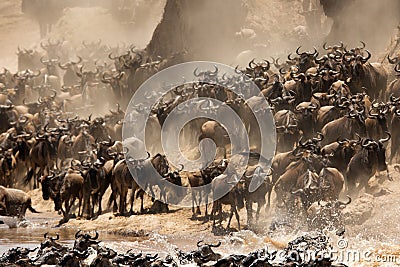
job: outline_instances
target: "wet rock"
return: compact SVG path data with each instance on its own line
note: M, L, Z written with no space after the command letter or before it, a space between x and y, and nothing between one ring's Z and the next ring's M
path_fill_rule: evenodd
M374 198L372 195L365 193L358 198L356 199L344 209L343 209L342 213L343 219L345 224L350 224L359 225L363 223L371 217L372 212L374 208Z

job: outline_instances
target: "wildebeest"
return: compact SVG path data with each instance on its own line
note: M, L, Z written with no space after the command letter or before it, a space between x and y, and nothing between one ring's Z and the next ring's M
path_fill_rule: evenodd
M388 137L383 139L378 140L368 139L363 139L361 143L361 148L352 158L349 163L346 174L348 192L351 194L355 194L359 192L362 188L369 189L368 183L369 179L379 171L388 171L386 160L384 143L390 140L391 135L387 131ZM389 179L391 179L388 172L387 174ZM359 185L356 187L358 181Z
M0 185L0 215L5 216L15 216L22 220L25 216L25 214L27 209L34 213L38 213L32 206L31 197L27 195L24 191L16 189L10 188L6 188Z
M365 119L365 115L363 110L361 111L352 110L345 116L327 123L322 129L321 132L325 138L322 142L323 145L326 145L336 141L339 138L355 139L357 138L356 134L359 134L361 136L366 136Z
M248 226L252 225L253 221L253 203L257 203L256 222L258 222L261 208L263 206L266 204L266 196L268 193L268 199L267 210L270 205L270 199L272 188L272 184L269 176L272 174L272 171L268 173L263 170L261 166L253 166L255 167L248 168L244 175L245 184L244 182L244 196L246 204L247 216L247 222ZM258 188L254 187L258 186Z
M384 96L387 84L388 74L385 68L379 63L367 63L371 56L370 52L367 49L366 51L368 55L365 57L358 55L354 58L350 65L351 69L350 87L353 94L363 92L365 87L369 91L369 95L374 99L384 99Z
M230 205L230 214L227 226L229 228L234 213L238 224L238 228L240 231L240 220L238 211L244 207L244 182L237 178L237 175L233 175L228 173L229 174L222 174L214 178L211 183L212 187L213 197L219 196L223 196L222 197L214 201L212 209L211 217L213 218L213 227L216 224L217 212L219 217L219 223L222 223L223 214L222 211L222 204Z
M36 141L32 147L30 151L29 156L31 160L31 168L27 175L25 179L25 183L28 184L31 180L34 176L34 188L36 188L37 177L45 174L46 169L48 174L51 169L52 169L55 163L56 153L56 149L55 145L51 139L50 135L46 133L46 134L42 135L38 134L35 138ZM39 172L37 175L36 170L39 167Z

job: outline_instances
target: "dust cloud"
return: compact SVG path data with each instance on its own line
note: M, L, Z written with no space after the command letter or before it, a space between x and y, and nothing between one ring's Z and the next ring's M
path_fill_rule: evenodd
M396 26L400 23L400 1L396 0L383 0L379 1L361 0L354 0L350 1L344 0L335 1L329 0L321 0L325 13L332 18L334 22L331 31L327 37L327 42L337 42L340 40L346 43L350 46L358 46L360 41L364 41L371 52L378 53L384 51Z
M102 7L80 7L66 8L62 17L53 28L49 38L58 39L63 39L78 47L82 45L82 41L91 42L96 42L100 39L104 45L115 46L123 44L134 45L138 48L144 48L148 43L157 24L161 18L163 5L165 4L165 1L148 1L138 0L133 3L133 7L126 16L123 21L120 21L109 12L109 10Z

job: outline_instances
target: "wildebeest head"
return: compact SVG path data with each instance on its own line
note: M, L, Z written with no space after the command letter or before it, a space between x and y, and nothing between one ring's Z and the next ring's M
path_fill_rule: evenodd
M79 230L75 235L74 250L76 250L82 252L87 251L88 248L93 246L97 246L101 241L98 241L99 233L96 231L95 237L88 234L81 233L81 230Z
M56 57L61 49L62 42L61 40L57 40L54 42L49 38L47 42L48 43L41 42L40 45L42 48L42 49L46 51L48 56L49 57L53 58Z
M387 170L386 157L386 149L384 143L388 142L390 140L391 136L392 135L388 132L386 132L387 136L386 138L380 139L377 141L378 147L378 170L381 171Z
M202 82L207 82L214 81L218 78L217 77L219 70L217 66L214 66L215 70L213 71L209 70L201 71L199 72L198 68L195 69L193 73L195 77L196 77L200 78Z
M317 201L311 204L307 211L307 220L309 224L310 228L314 229L317 228L324 228L328 226L332 226L336 228L340 228L343 227L343 224L341 216L341 212L347 205L351 203L351 197L347 196L348 200L346 202L338 200L326 202L327 201Z
M307 52L309 51L301 52L299 51L301 47L301 46L296 49L296 54L300 57L299 59L299 63L298 65L300 74L301 73L305 73L307 70L308 69L315 66L315 60L318 56L319 53L318 52L316 48L314 48L314 52Z
M44 200L53 199L55 206L55 210L57 211L61 209L61 204L62 206L61 200L60 191L65 173L57 174L51 171L49 175L42 176L39 181L42 185L42 196Z
M44 240L41 244L40 246L40 250L44 251L42 250L49 248L53 250L54 249L58 251L62 251L62 250L66 251L67 249L67 248L62 246L61 244L57 242L59 239L59 235L60 234L56 233L56 237L49 236L48 233L45 233L44 236Z
M260 78L264 78L268 79L268 77L267 72L269 71L271 63L267 60L263 60L263 61L259 63L254 63L255 59L254 59L252 60L251 60L246 69L246 74L251 77L255 79Z
M96 67L96 71L85 71L83 70L84 66L82 65L80 69L76 73L76 74L81 80L81 86L83 86L87 84L95 84L97 81L97 75L98 75L100 71L99 68Z
M169 166L165 155L161 155L159 153L152 157L151 161L154 167L158 172L161 175L168 173Z
M221 258L221 254L216 253L212 250L213 246L215 248L220 246L221 242L216 243L218 244L203 244L202 245L203 241L199 241L197 244L198 250L193 253L194 261L199 264L199 263L202 264L211 261L216 261Z

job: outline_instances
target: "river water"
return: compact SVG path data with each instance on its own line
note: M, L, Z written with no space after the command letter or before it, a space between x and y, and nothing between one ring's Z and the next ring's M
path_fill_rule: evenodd
M305 232L285 230L279 230L268 237L262 234L256 234L248 230L236 231L225 236L207 235L187 234L183 233L171 235L162 235L155 232L139 237L124 236L112 234L102 231L99 238L103 242L99 244L111 248L121 253L131 250L137 253L141 252L153 254L157 254L161 257L168 255L176 256L178 250L186 252L195 250L197 241L204 239L208 242L215 243L220 240L223 244L214 250L224 255L237 254L247 254L253 251L264 248L275 250L283 249L288 242L299 236L309 234ZM343 262L351 266L400 266L400 246L391 240L398 240L398 235L392 238L383 239L372 235L368 237L364 234L357 233L358 229L354 226L348 228L350 233L345 237L339 237L333 233L325 232L330 238L338 262ZM28 220L18 225L17 221L9 218L0 217L6 224L0 225L0 255L13 247L23 247L34 248L39 246L44 239L43 235L47 232L53 237L57 232L60 236L59 242L72 247L77 229L64 226L55 229L59 216L52 212L37 214L28 214Z

